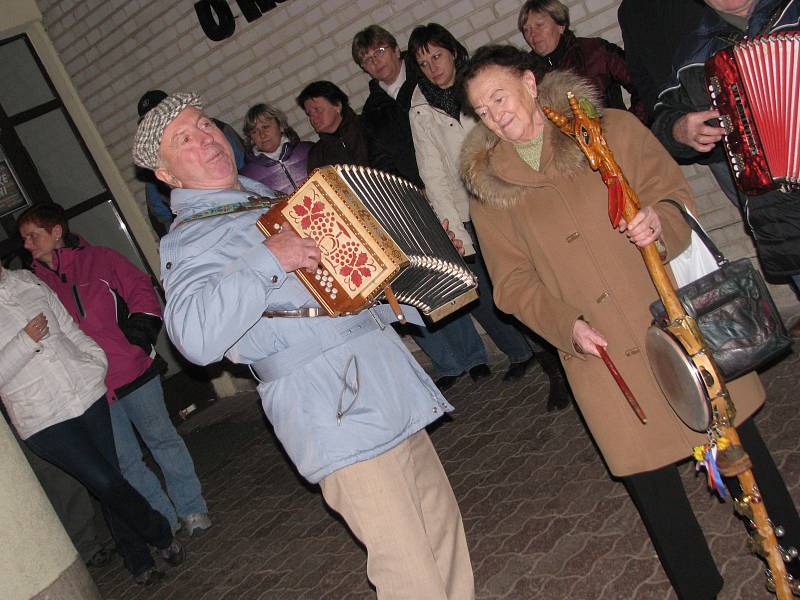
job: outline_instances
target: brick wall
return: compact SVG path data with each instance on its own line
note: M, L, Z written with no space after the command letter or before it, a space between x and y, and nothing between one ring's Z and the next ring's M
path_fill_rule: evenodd
M191 0L37 0L48 32L113 157L137 198L143 203L143 187L135 178L129 151L137 117L136 102L145 89L192 90L202 93L210 113L240 129L246 108L264 100L283 109L302 138L316 139L306 117L293 101L305 84L317 79L330 79L350 95L351 103L358 111L366 98L368 77L351 61L350 44L354 33L372 23L379 23L394 33L403 47L415 25L435 21L449 28L471 51L490 41L525 45L515 26L520 0L287 0L252 23L245 22L234 0L227 0L236 17L236 34L220 43L207 39L197 20ZM704 167L688 167L684 170L697 196L702 220L729 258L752 257L755 253L736 209L728 202ZM616 19L618 0L565 0L570 7L572 27L579 36L600 36L621 45L621 36ZM776 286L772 290L784 314L793 315L800 307L788 286Z

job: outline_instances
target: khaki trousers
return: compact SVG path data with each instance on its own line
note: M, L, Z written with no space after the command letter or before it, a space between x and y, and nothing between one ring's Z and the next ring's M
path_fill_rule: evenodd
M376 588L378 600L474 600L474 580L460 511L446 475L428 435L423 429L392 449L372 459L357 463L336 471L320 482L323 496L328 505L342 516L356 537L367 547L367 577Z

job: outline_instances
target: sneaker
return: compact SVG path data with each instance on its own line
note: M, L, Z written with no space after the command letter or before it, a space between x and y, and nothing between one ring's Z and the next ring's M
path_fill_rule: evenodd
M151 567L134 577L136 583L143 586L152 586L161 583L166 578L165 573L159 570L155 567Z
M183 547L177 539L173 539L169 546L163 549L159 549L158 551L162 558L171 566L179 566L185 559L185 551Z
M97 568L105 566L109 561L111 557L111 549L104 547L100 547L89 559L85 561L86 565L89 567Z
M180 519L182 526L182 530L190 537L200 536L213 525L208 514L209 513L197 513L192 513Z

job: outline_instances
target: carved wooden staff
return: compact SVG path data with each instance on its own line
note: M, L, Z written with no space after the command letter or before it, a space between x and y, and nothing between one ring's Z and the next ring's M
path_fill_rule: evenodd
M727 477L737 477L742 488L742 496L735 501L736 511L750 520L752 525L750 549L765 558L768 564L767 587L774 592L780 600L790 600L793 586L788 581L784 561L792 557L779 546L751 468L752 464L742 445L734 425L736 408L730 398L723 378L694 319L686 313L670 280L655 242L640 249L645 263L670 320L667 330L676 338L701 374L712 408L712 422L708 434L713 440L723 436L730 442L725 448L720 444L717 460L720 472ZM604 139L599 116L590 104L585 110L571 92L567 94L573 115L572 119L547 107L543 107L544 114L566 134L576 141L587 158L592 169L600 173L609 190L609 216L612 224L615 228L623 216L629 224L639 210L640 203L636 192L631 188Z

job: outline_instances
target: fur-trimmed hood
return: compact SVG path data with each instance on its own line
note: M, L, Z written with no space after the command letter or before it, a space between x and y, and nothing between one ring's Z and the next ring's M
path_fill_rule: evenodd
M490 164L492 155L503 145L511 147L510 143L503 141L480 122L472 131L463 144L461 154L461 175L468 189L479 201L488 205L504 208L512 206L519 202L526 189L517 174L520 161L497 172L498 164ZM599 95L589 81L568 71L555 71L546 75L538 87L538 101L540 106L547 106L566 114L571 114L566 93L572 91L578 98L585 97L601 109ZM546 151L553 158L548 165L542 164L542 182L550 170L564 176L574 172L586 163L586 159L577 144L559 130L545 116L545 127L544 140ZM528 169L526 175L537 174Z

